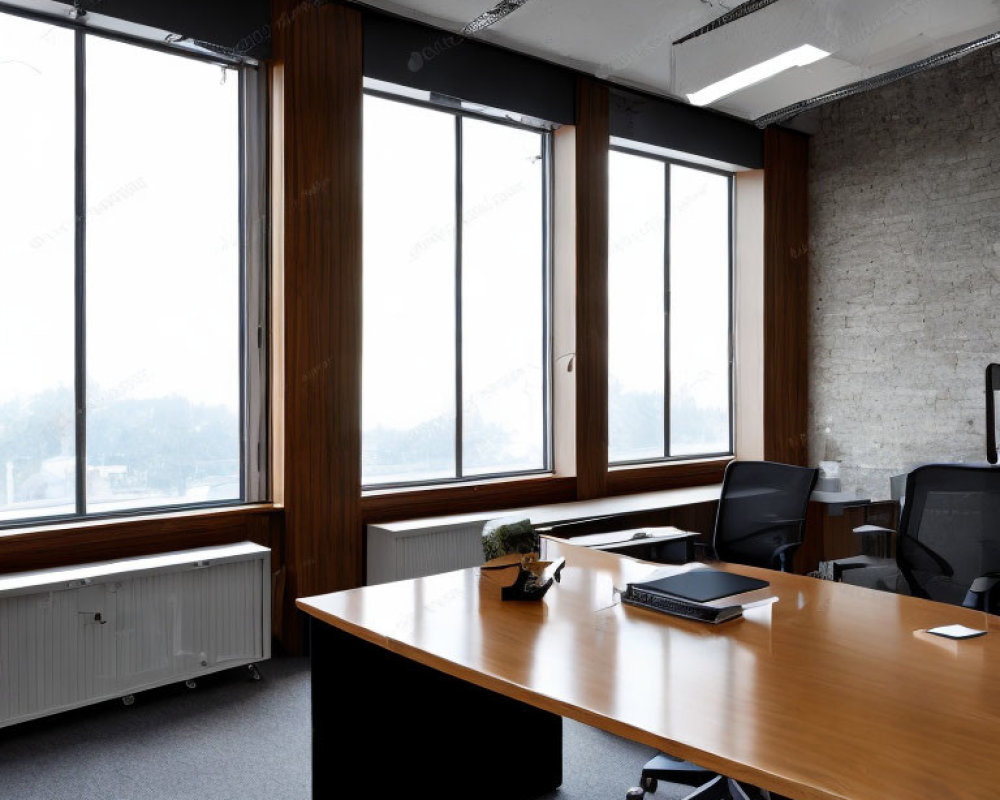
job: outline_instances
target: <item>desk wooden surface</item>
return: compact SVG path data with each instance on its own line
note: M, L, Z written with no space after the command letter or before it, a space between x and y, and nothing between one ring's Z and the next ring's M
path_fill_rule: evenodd
M749 610L743 619L714 627L621 605L613 589L657 571L683 570L549 541L547 556L565 555L562 583L553 587L540 604L500 602L501 573L482 573L476 568L299 600L297 605L312 616L405 657L534 706L589 724L800 800L847 798L854 800L1000 797L1000 765L995 752L1000 736L1000 684L991 673L1000 662L1000 616L798 576L722 564L725 569L768 579L778 602ZM988 636L956 642L925 634L924 629L952 622L991 630Z

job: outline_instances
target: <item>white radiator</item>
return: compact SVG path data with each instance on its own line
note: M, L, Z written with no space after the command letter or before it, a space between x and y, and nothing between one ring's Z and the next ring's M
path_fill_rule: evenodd
M369 585L429 575L483 564L482 534L484 525L492 516L472 518L440 525L397 523L367 526L367 581Z
M270 658L270 550L247 541L236 545L195 549L139 558L0 576L0 727L232 667Z

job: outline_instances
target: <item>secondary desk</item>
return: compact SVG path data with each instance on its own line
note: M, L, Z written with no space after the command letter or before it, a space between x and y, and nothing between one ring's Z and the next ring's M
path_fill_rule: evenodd
M311 616L313 671L314 798L362 796L360 792L397 784L441 797L536 797L561 782L561 716L572 718L799 800L937 800L948 797L994 800L1000 795L1000 683L992 674L1000 660L1000 618L975 611L798 576L727 565L722 568L770 580L776 603L748 610L744 619L713 627L621 605L613 589L666 567L549 541L547 555L567 557L562 579L540 603L502 603L498 582L476 568L298 600L299 607ZM957 643L923 633L924 629L951 622L990 630L987 636Z

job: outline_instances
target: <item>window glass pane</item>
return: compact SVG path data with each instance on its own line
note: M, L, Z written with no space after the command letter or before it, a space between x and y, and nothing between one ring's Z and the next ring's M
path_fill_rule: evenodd
M362 480L364 484L431 480L455 476L455 118L449 114L366 95L364 102L364 188L363 225L364 289L362 455Z
M87 419L87 467L88 511L236 499L240 496L240 373L239 118L237 73L201 62L89 36L87 40Z
M729 204L730 178L721 175L671 164L670 218L671 344L670 358L671 394L671 455L730 453L729 282L730 246L729 230L730 208Z
M542 134L473 119L463 120L463 252L462 275L463 311L463 474L470 475L542 469L544 465L544 325L543 142Z
M0 223L0 487L0 521L75 512L74 317L74 36L70 31L0 13Z
M609 321L609 461L615 462L664 458L664 365L665 361L664 310L664 273L665 165L659 161L612 150L609 156L609 276L608 299Z

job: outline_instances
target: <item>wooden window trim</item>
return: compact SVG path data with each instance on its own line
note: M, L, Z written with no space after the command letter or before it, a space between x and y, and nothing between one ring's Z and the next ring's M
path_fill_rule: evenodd
M575 477L544 476L526 479L513 478L409 489L373 490L362 495L361 512L363 524L369 524L465 513L469 513L574 501L577 497Z
M623 467L614 467L609 470L607 480L608 495L612 496L674 488L690 487L714 484L722 481L726 466L733 458L728 457L719 459L664 463Z
M198 509L130 517L109 518L3 530L0 534L0 572L13 572L140 556L160 552L231 543L248 540L274 548L283 515L282 507L269 504L250 504L214 509Z

